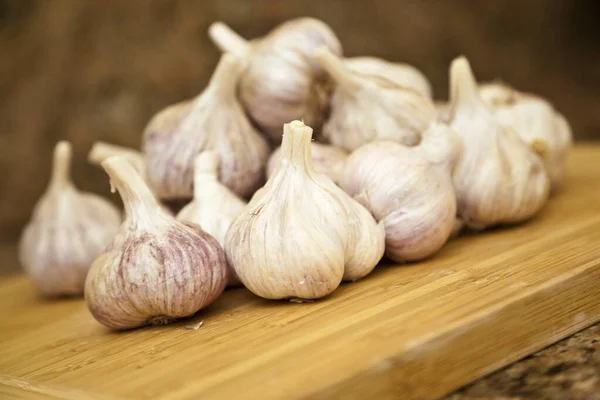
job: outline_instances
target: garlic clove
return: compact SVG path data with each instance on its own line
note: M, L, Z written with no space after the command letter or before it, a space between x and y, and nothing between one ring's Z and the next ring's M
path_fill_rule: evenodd
M389 140L413 146L419 142L421 133L436 119L436 111L432 101L416 91L402 87L383 77L358 74L346 66L343 61L327 49L322 47L314 50L314 57L331 76L337 85L331 100L331 113L324 125L322 135L333 145L352 151L369 142L377 140Z
M102 165L110 177L111 183L119 192L124 203L126 216L119 232L104 253L100 254L93 263L85 283L85 298L92 315L101 323L113 329L128 329L150 324L163 324L192 315L212 303L224 290L226 283L226 265L223 251L216 240L195 224L179 222L164 212L141 177L126 159L116 156L103 161Z
M233 220L238 217L246 205L246 203L218 181L218 174L219 154L214 151L201 152L196 158L194 169L194 199L179 212L176 219L197 224L205 231L216 239L223 248L225 243L225 236ZM241 283L232 267L228 267L228 287L239 286Z
M256 295L269 299L285 299L290 298L315 299L323 297L335 290L343 278L346 248L348 240L348 227L347 214L343 204L330 190L331 179L315 171L310 156L312 130L298 120L284 126L281 166L261 190L256 193L242 213L232 224L226 236L225 249L228 260L244 285Z
M248 60L248 67L242 77L240 84L240 98L245 108L255 123L275 142L281 141L281 125L295 119L301 119L311 126L320 126L328 107L330 92L330 82L328 77L312 57L312 52L316 47L324 45L340 56L342 52L341 44L334 33L324 22L313 18L298 18L281 24L264 37L245 43L243 39L224 24L220 22L213 24L209 29L209 35L221 50L231 52Z
M93 144L92 148L88 154L88 161L92 164L98 166L106 159L112 156L122 156L130 162L143 178L145 175L145 168L143 156L141 152L133 149L100 141L98 141Z
M116 234L121 218L117 208L99 196L78 191L72 183L69 172L72 155L71 143L62 140L55 147L52 174L49 186L36 205L31 219L23 231L19 245L19 258L22 265L36 287L46 296L79 295L83 293L85 278L92 262Z
M345 281L356 281L365 277L374 269L383 256L385 251L385 227L383 223L377 223L369 211L362 205L355 200L351 198L337 186L332 186L333 191L338 193L338 195L346 209L348 220L348 241L346 249L346 256L343 279Z
M456 200L451 176L452 170L460 153L460 142L454 132L442 123L435 123L424 133L422 142L417 147L409 147L387 141L379 141L370 143L353 152L348 158L341 182L342 188L370 211L385 228L386 255L396 262L415 261L426 258L437 252L447 241L454 226L456 211Z
M432 92L431 85L423 73L416 68L408 64L391 62L374 57L354 57L344 59L344 63L351 71L364 75L372 75L382 77L402 87L408 88L413 90L428 98L432 98Z
M459 207L458 214L470 228L479 229L495 225L521 222L535 215L546 202L549 191L549 181L541 159L512 129L501 124L478 94L478 89L468 62L463 56L452 62L450 70L451 90L451 107L450 126L459 134L464 144L463 153L454 171L454 181Z
M154 117L145 131L143 141L147 180L154 193L163 201L184 200L192 199L193 191L193 167L196 154L206 150L216 150L220 157L219 180L240 197L249 197L262 185L264 178L264 169L269 153L269 146L245 115L236 97L237 82L244 67L243 61L230 54L223 55L209 84L205 91L192 101L168 108Z
M566 160L566 155L572 143L570 128L564 126L566 121L553 107L549 102L538 96L519 92L506 84L496 83L487 83L479 86L479 93L486 103L492 107L495 115L502 124L511 128L540 155L550 178L552 188L554 189L560 186L562 182Z
M348 156L347 152L334 146L332 146L315 142L311 142L311 149L312 161L316 170L326 175L335 182L337 183L343 170L345 162ZM268 179L277 171L281 162L281 147L278 147L271 155L267 164L266 170Z

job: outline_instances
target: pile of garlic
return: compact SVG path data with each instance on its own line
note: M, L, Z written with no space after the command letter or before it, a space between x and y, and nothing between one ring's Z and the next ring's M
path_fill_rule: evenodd
M284 22L264 37L248 42L220 21L210 26L209 37L224 52L206 89L193 99L166 107L150 120L143 134L141 151L101 142L94 143L87 161L104 168L125 205L124 221L114 206L99 197L76 190L68 175L72 149L67 141L56 144L51 181L21 236L20 261L43 295L84 295L91 313L100 322L113 329L128 329L150 324L162 324L191 315L211 304L228 287L243 285L258 296L269 299L314 300L331 294L343 281L357 282L371 273L384 255L396 262L416 262L434 255L464 228L478 231L495 226L519 223L534 217L564 180L565 156L572 142L570 124L546 100L499 83L477 85L467 59L459 56L450 66L450 102L433 102L431 84L416 67L369 57L344 58L340 41L325 23L308 17Z

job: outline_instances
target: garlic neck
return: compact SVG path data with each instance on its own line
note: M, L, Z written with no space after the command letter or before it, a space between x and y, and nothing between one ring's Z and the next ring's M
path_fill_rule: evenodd
M339 87L349 92L354 92L360 88L360 84L357 77L354 74L344 63L339 57L334 54L325 46L321 46L314 50L313 55L316 60L327 73L335 80Z
M137 171L125 158L118 156L113 156L102 162L102 166L110 177L111 187L117 189L121 197L125 208L126 219L134 222L138 224L142 221L146 220L150 220L149 215L165 214L164 212L152 193Z
M221 58L211 78L209 84L209 89L221 96L228 99L235 99L238 81L245 63L240 58L228 53L224 53Z
M206 151L199 154L194 161L194 198L200 198L205 197L207 193L218 181L218 174L219 156L216 151Z
M228 26L222 22L214 22L209 28L208 32L211 39L222 52L228 52L238 57L244 58L248 57L250 50L249 42L234 31Z
M106 159L112 156L121 156L125 158L137 167L144 164L141 153L133 149L100 141L94 143L88 155L88 161L93 164L99 165Z
M284 125L284 132L282 141L281 152L282 161L287 160L290 166L309 172L314 172L314 167L312 162L311 151L312 129L300 121L293 121L290 123Z
M60 141L54 148L52 171L51 175L50 184L50 189L57 189L69 187L73 187L70 174L72 155L72 147L70 143L66 141Z
M450 93L451 115L455 116L460 109L466 111L475 109L480 110L488 110L479 95L476 81L473 74L468 60L464 56L453 60L450 69Z

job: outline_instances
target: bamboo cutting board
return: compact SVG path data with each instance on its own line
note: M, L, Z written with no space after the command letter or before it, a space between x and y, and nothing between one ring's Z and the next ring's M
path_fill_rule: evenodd
M600 319L600 146L580 146L572 152L567 183L535 220L515 228L462 237L449 243L434 259L414 265L379 267L373 275L360 282L342 285L332 296L314 303L296 304L261 300L243 289L229 291L208 309L191 319L169 326L148 328L113 334L93 320L82 300L41 301L24 278L18 277L0 282L0 398L81 399L290 399L294 398L425 399L437 397L571 334ZM199 329L185 329L201 321L205 321Z

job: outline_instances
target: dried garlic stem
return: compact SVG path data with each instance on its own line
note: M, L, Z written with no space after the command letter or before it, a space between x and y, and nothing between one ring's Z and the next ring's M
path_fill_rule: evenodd
M219 157L217 151L206 151L197 156L194 162L194 198L202 198L205 191L205 183L218 181L218 173Z
M60 141L55 147L53 155L53 163L50 183L50 187L55 188L59 188L72 185L70 174L70 170L72 157L72 147L70 143L66 141Z
M95 165L101 165L102 162L112 156L121 156L125 158L134 165L134 166L139 172L143 171L143 156L140 152L133 149L100 141L94 143L88 155L88 161Z
M218 64L209 82L209 88L222 96L227 96L235 99L237 86L238 82L238 78L245 63L244 63L242 59L231 54L227 53L223 55L221 60Z
M330 51L326 46L321 46L314 50L313 55L314 57L319 63L333 78L340 87L350 92L360 89L360 85L353 73L353 72L346 67L341 59Z
M211 39L219 48L223 52L228 52L233 54L236 56L244 58L248 56L249 50L249 45L248 41L239 35L223 22L214 22L209 28L208 32Z
M298 167L304 168L309 172L314 172L314 167L312 162L310 145L312 138L312 129L299 121L294 121L288 124L290 131L284 133L292 136L290 140L283 140L282 145L282 159L287 160L294 165Z
M467 60L464 56L452 61L452 65L450 71L450 80L451 84L450 93L450 102L453 108L450 112L450 115L454 115L456 111L455 108L459 105L462 107L469 105L473 108L487 108L479 96L475 78Z
M113 156L102 162L102 166L110 177L111 185L116 188L119 192L123 201L126 215L126 219L131 219L135 221L146 220L149 213L164 212L152 193L139 174L135 169L125 158L118 156Z

